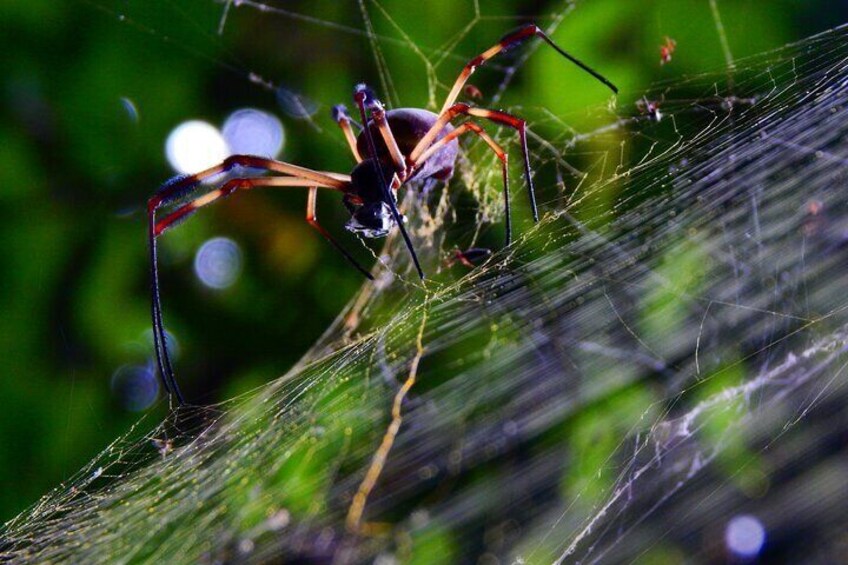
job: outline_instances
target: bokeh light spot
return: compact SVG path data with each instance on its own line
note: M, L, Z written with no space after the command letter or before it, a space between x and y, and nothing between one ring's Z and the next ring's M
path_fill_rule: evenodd
M740 515L731 519L726 528L725 535L726 545L730 552L739 557L746 558L752 558L757 556L760 552L765 542L765 529L760 521L752 515Z
M276 116L259 110L247 108L234 111L226 120L222 129L224 139L232 154L246 154L274 158L281 152L285 138L282 124Z
M130 98L126 97L121 97L120 100L122 106L128 117L135 123L139 123L139 114L137 108L134 103Z
M153 371L148 366L132 365L124 365L115 371L111 379L111 387L113 392L119 399L122 405L127 409L133 411L143 411L150 407L158 397L159 391L159 382Z
M223 237L219 237L208 240L200 247L195 256L194 267L198 279L206 286L216 289L224 289L234 284L240 274L242 261L240 248L233 240Z
M169 354L172 361L175 361L179 359L181 355L181 349L180 344L175 335L166 329L165 334L166 343ZM151 351L155 350L153 332L152 328L149 328L144 331L144 341L147 345L147 349L144 351Z
M229 155L229 150L226 142L218 129L206 122L194 120L182 123L171 131L166 141L166 156L172 167L180 174L193 174L219 163Z

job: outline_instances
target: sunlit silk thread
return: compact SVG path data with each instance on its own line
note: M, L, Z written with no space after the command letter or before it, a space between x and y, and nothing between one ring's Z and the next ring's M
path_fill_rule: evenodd
M277 88L277 101L282 111L291 118L298 119L308 119L314 115L318 111L319 105L302 95L292 90L281 87Z

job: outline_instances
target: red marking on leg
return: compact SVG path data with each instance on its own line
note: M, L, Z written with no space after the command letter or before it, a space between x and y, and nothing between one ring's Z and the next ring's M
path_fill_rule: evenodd
M472 107L466 103L455 103L445 111L444 111L437 124L441 123L440 129L444 127L444 124L451 121L457 116L463 114L467 114Z
M257 181L252 181L249 179L232 179L217 189L197 198L191 202L178 208L157 223L153 234L157 236L174 224L182 219L194 211L218 200L229 196L237 190L247 190L253 188L255 182L259 182L273 179L257 179Z
M154 237L157 237L174 224L184 218L195 210L197 209L191 202L179 208L161 220L156 223L154 230Z
M534 36L541 33L541 30L534 24L528 24L520 29L505 36L500 40L499 44L502 48L506 49L513 45L525 40L530 37Z
M162 202L162 197L158 195L153 197L148 200L148 214L150 215L154 213L158 209Z
M244 179L234 179L224 184L219 190L220 194L213 199L216 199L226 197L230 195L237 190L250 190L255 185L250 180Z

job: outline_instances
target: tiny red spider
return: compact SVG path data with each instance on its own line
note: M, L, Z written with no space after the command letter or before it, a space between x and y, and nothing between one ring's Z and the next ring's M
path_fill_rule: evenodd
M664 44L660 46L660 64L664 65L668 63L672 60L672 56L676 48L677 44L675 40L667 36L666 35Z
M345 226L349 231L371 238L384 237L395 226L399 229L420 277L424 276L397 205L396 193L404 184L429 180L446 181L452 176L459 148L457 137L470 131L482 138L501 161L504 191L506 246L510 244L511 234L507 154L472 118L480 118L515 129L519 134L533 219L539 221L528 155L525 121L502 111L474 107L455 101L477 68L493 57L530 38L538 36L565 57L617 93L617 88L604 77L560 48L534 24L528 24L503 37L499 42L468 62L454 84L438 114L419 108L400 108L386 111L383 105L365 85L356 85L354 97L364 127L357 137L353 132L350 119L344 106L334 106L333 116L344 134L357 163L349 175L317 171L271 159L247 155L235 155L201 173L169 179L148 202L150 259L151 263L153 333L158 368L168 392L173 393L181 405L185 402L176 382L167 348L158 281L156 239L168 229L200 208L226 197L237 191L261 187L308 187L306 220L367 278L372 279L370 272L358 263L317 220L316 201L318 188L338 191L352 216ZM185 204L178 205L208 178L237 168L258 169L284 176L249 176L235 178ZM156 213L162 206L174 206L164 218L156 221ZM450 122L463 115L469 119L455 128Z
M445 267L452 267L454 264L459 263L469 268L470 269L476 267L478 263L483 261L492 255L492 250L485 248L470 248L464 251L457 249L449 256L445 262Z

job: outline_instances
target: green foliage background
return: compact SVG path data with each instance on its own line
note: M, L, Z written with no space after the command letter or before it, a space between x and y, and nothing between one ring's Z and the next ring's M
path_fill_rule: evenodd
M332 104L348 101L352 85L361 80L380 85L368 39L317 24L242 8L231 10L222 36L216 33L224 6L212 0L110 1L6 0L0 4L0 36L5 70L0 103L0 247L3 251L0 284L0 399L0 516L8 518L35 501L41 493L67 477L140 417L126 409L110 389L110 376L122 365L146 363L150 357L148 280L144 214L145 199L172 174L164 158L164 141L171 128L192 117L218 123L233 110L249 106L280 113L273 94L248 80L250 71L303 93L321 105L315 119L322 131L282 115L287 137L283 159L319 169L348 171L351 161L328 115ZM202 214L168 236L162 250L166 317L180 344L179 377L192 403L211 403L268 381L284 372L322 332L360 285L360 277L301 221L305 197L255 193ZM707 0L585 0L564 20L554 39L613 79L623 91L619 105L631 105L649 83L722 67L724 58ZM770 49L846 21L847 10L825 0L719 1L733 55L737 58ZM592 81L542 48L520 72L501 105L542 106L580 127L581 108L605 100ZM385 0L379 4L424 52L446 44L475 17L471 2ZM533 17L542 26L569 3L501 1L481 3L482 19L452 51L472 56L519 23ZM237 286L215 293L196 283L190 263L199 243L214 235L230 235L244 246L246 267ZM383 51L403 106L422 106L428 99L425 64L411 49L402 46ZM363 30L363 22L357 2L284 2L286 10ZM450 57L434 69L441 83L450 84L463 62ZM324 225L340 227L345 214L330 198L322 208ZM660 67L658 51L665 35L679 44L671 64ZM374 6L365 3L380 34L399 36ZM497 75L481 73L474 81L485 93L497 85ZM166 401L151 409L150 426L166 413ZM122 99L130 99L139 112L136 121L124 110Z

